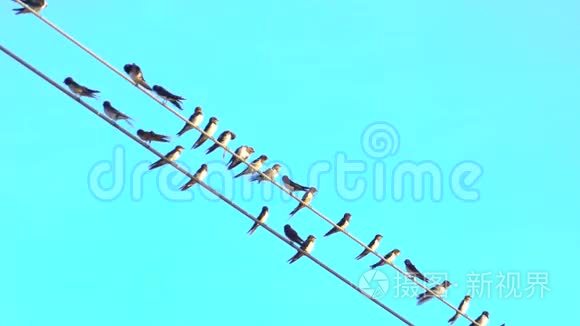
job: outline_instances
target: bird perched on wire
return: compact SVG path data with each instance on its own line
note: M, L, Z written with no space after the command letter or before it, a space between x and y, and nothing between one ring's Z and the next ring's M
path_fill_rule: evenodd
M299 210L309 205L313 198L315 193L317 192L317 190L314 186L308 189L308 191L303 195L302 199L302 202L299 203L294 210L290 212L290 217L294 216Z
M252 227L251 227L247 233L250 235L252 235L257 229L261 224L265 223L267 219L269 214L269 210L267 206L263 206L262 210L257 218L258 222L255 222Z
M427 283L431 282L430 281L425 275L420 272L412 262L408 259L407 258L404 262L407 271L410 277L413 278L415 277Z
M181 136L186 132L190 130L194 129L194 127L199 127L200 124L203 119L203 115L202 108L200 107L196 107L193 114L189 117L189 123L186 122L183 127L177 134L177 136Z
M192 146L192 150L193 149L200 147L209 137L213 137L214 134L217 129L218 119L215 117L211 117L209 121L204 129L204 133L201 133L199 137L196 141Z
M375 251L379 248L380 242L383 237L382 235L378 234L373 238L373 240L366 246L369 248L364 248L363 250L355 259L359 260L363 258L368 255L371 251Z
M304 241L292 227L288 224L287 223L284 227L284 232L287 238L293 242L297 243L297 244L301 245L305 242Z
M142 140L150 144L152 141L163 142L169 142L169 137L165 135L158 134L153 131L145 131L141 129L137 130L137 134L141 140Z
M193 176L186 184L181 187L180 188L181 191L185 191L193 186L199 182L204 180L208 173L208 168L207 164L202 164L200 167Z
M243 160L247 160L255 151L253 147L243 145L236 149L235 153L236 155L232 155L228 163L228 170L230 170L236 167L240 164L241 164ZM236 157L237 154L238 157Z
M249 166L233 178L237 178L241 176L253 173L259 171L259 170L268 158L266 155L262 155L258 157L258 158L251 162Z
M46 0L20 0L34 11L38 13L47 7L48 3ZM20 8L18 8L12 9L14 10L16 15L31 13L32 12L28 9L24 7Z
M131 64L128 64L124 65L124 70L130 77L137 87L139 85L148 90L151 91L152 89L146 82L140 67L136 64L135 63Z
M153 85L153 91L160 97L165 101L169 101L170 102L179 109L182 110L181 104L181 102L186 99L182 97L171 93L167 90L161 86L157 85Z
M376 268L384 265L387 264L387 263L392 265L396 257L398 257L400 254L400 250L396 249L394 249L388 253L382 258L385 258L378 261L378 262L370 266L371 269L375 269Z
M302 191L307 192L309 188L301 185L293 181L286 175L285 174L282 178L284 185L291 193L298 191Z
M217 139L217 143L214 143L206 152L206 154L209 154L219 148L221 144L225 149L226 148L230 141L235 139L236 135L232 132L228 130L224 131L224 133L223 131ZM226 150L224 149L224 152L222 157L225 157Z
M81 85L74 81L72 77L68 77L64 80L64 84L68 86L71 91L72 92L80 97L85 96L83 97L97 98L96 94L101 92L97 90L93 90Z
M251 181L258 181L259 184L263 181L267 181L274 180L277 176L278 175L281 168L281 164L274 164L272 167L263 172L263 176L262 174L255 174L251 179Z
M345 213L341 220L337 223L335 227L334 227L324 235L326 237L331 235L340 231L344 231L349 224L350 224L351 214L349 213Z
M169 160L169 162L173 162L177 160L181 155L184 149L183 147L179 145L175 147L175 149L166 154L164 158L160 159L149 166L149 170L152 170L162 166L168 163Z
M291 265L293 263L303 256L305 252L309 254L311 253L314 247L314 244L316 237L312 235L309 235L305 241L303 243L300 248L295 255L288 260L288 261Z
M489 321L489 313L486 311L485 311L474 321L478 324L472 323L471 322L470 326L477 326L475 325L483 326L487 326Z
M104 103L103 101L103 106L105 114L111 119L115 121L124 120L131 126L133 126L131 122L132 118L113 107L109 101L105 101Z
M438 296L442 296L452 284L449 281L445 280L440 284L435 286L430 289L431 292L427 291L421 294L417 297L418 303L417 301L417 305L420 305L430 300L434 297L433 293L434 294Z
M460 317L460 313L465 314L466 314L471 300L471 296L470 295L466 295L459 305L457 309L460 312L456 312L448 321L449 324L453 325L458 318Z

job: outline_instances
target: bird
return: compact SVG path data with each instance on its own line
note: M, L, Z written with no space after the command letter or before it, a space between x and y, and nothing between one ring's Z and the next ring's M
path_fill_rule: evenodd
M163 142L169 142L169 137L165 135L158 134L153 131L145 131L141 129L137 130L137 135L144 141L148 143L151 143L152 141Z
M168 161L171 162L176 161L181 155L184 149L182 146L178 145L173 150L166 154L164 158L160 159L149 166L149 170L153 170L154 169L162 166L168 163Z
M186 132L190 130L194 129L194 127L199 127L199 125L203 119L203 115L202 108L200 107L196 107L193 114L189 117L189 122L186 122L183 127L177 134L177 136L181 136Z
M391 251L384 256L384 260L382 259L380 260L376 263L370 266L371 269L375 269L376 268L384 265L387 263L392 265L396 257L400 255L400 251L399 249L395 249Z
M47 7L48 3L47 1L43 0L20 0L24 3L34 11L38 13ZM24 7L20 8L18 8L12 9L14 10L16 15L30 13L32 12L28 9Z
M266 155L260 155L258 158L251 162L249 166L241 172L233 178L237 178L241 176L253 173L259 170L268 158Z
M289 240L301 245L305 242L304 241L292 227L288 224L287 223L284 227L284 232L286 236Z
M96 94L101 92L94 90L93 90L81 85L74 81L72 77L68 77L64 80L64 84L68 86L71 91L72 92L80 97L84 96L86 97L93 98L97 98Z
M254 153L255 152L254 148L249 146L243 145L236 149L235 153L236 155L232 155L228 163L228 170L230 170L236 167L244 160L244 161L248 159L250 155ZM236 157L237 154L238 157Z
M313 249L316 237L312 235L309 235L305 241L303 243L300 248L295 255L291 257L288 261L291 265L293 263L303 256L305 252L309 254L310 254Z
M208 168L207 164L202 164L200 167L193 176L186 184L181 187L180 188L181 191L186 191L197 183L204 180L208 173Z
M433 293L434 294L438 296L442 296L447 290L450 286L451 284L449 281L445 280L440 284L435 286L430 289L431 292L427 291L421 294L417 297L418 303L417 301L417 305L420 305L428 301L434 297Z
M290 216L291 217L296 214L299 210L309 205L313 198L315 193L318 191L315 187L311 187L303 196L302 198L302 202L299 203L293 211L291 211Z
M349 224L350 224L351 214L349 213L345 213L342 219L329 231L323 236L326 237L340 231L344 231Z
M409 259L406 259L404 262L407 272L411 278L412 278L416 277L425 282L428 283L431 281L421 273Z
M301 185L293 181L286 175L284 175L282 179L283 182L285 187L292 193L298 191L302 191L307 192L309 188Z
M355 259L359 260L363 258L368 255L371 251L375 251L379 247L381 239L384 237L378 233L368 245L367 248L364 249Z
M181 103L181 101L186 100L183 97L175 95L171 93L161 86L157 85L154 85L152 89L155 93L165 101L169 101L170 102L179 109L182 110Z
M217 143L214 143L206 152L206 154L209 154L214 151L218 148L220 147L220 143L226 149L230 141L235 139L236 135L232 132L228 130L224 131L224 133L223 131L217 139ZM224 148L224 151L223 157L225 157L226 152Z
M193 145L192 147L193 149L197 148L203 144L210 136L213 137L213 135L217 129L217 127L218 119L215 117L211 117L209 121L204 129L204 133L201 133L199 137Z
M257 229L261 224L265 223L267 219L269 214L269 210L267 206L263 206L262 210L257 218L258 222L255 222L252 227L251 227L247 233L250 235L252 235Z
M135 63L131 64L128 64L124 65L124 70L130 77L137 87L139 85L148 90L151 91L152 89L146 82L140 67L136 64Z
M470 326L477 326L475 325L483 326L487 326L487 325L489 321L489 314L487 311L483 311L481 315L474 321L477 323L471 323Z
M105 114L111 119L115 121L124 120L131 126L133 126L131 122L132 120L133 119L113 107L109 101L105 101L104 103L103 101L103 106Z
M267 181L274 180L279 173L281 166L280 164L274 164L272 167L263 172L263 176L262 174L258 174L254 175L251 179L251 181L258 181L259 184L263 181ZM267 176L268 178L265 177Z
M459 305L457 309L458 310L463 314L466 314L467 310L468 310L471 299L471 295L466 295ZM456 312L448 321L449 324L453 325L458 318L460 317L460 313Z

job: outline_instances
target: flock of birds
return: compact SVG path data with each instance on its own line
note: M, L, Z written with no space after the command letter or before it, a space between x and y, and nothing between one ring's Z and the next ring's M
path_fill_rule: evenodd
M182 103L186 98L172 93L160 85L149 86L145 80L139 66L133 63L124 65L123 69L136 85L154 93L162 99L164 103L169 102L182 111ZM236 174L234 178L250 175L250 181L263 181L274 180L279 174L281 167L278 163L264 171L262 176L258 172L269 158L265 155L261 155L251 162L247 168ZM305 240L287 223L284 227L284 233L289 240L299 245L300 249L288 261L291 265L306 253L310 254L313 250L316 237L310 234ZM283 185L292 193L297 192L303 192L302 200L290 213L291 217L303 208L309 205L317 191L316 187L306 187L292 180L286 175L282 177ZM71 77L67 77L64 82L71 92L80 97L97 98L98 90L91 89L78 83ZM228 171L234 169L254 153L254 148L244 145L237 148L227 164ZM442 296L452 284L446 280L434 286L417 297L417 304L420 305L432 299L434 295ZM216 133L218 121L217 117L211 117L200 136L193 145L192 150L201 146ZM110 101L103 101L103 109L106 116L115 121L126 121L131 127L133 119L124 113L113 107ZM176 133L178 137L193 129L198 128L203 120L203 112L201 107L196 107L188 122ZM160 159L149 166L150 170L156 169L179 159L185 149L179 145ZM206 150L206 154L210 154L220 147L224 148L223 158L226 154L225 147L237 137L233 132L226 130L219 135L216 142ZM170 142L169 136L139 129L136 133L139 138L148 143L157 142ZM204 180L208 173L208 166L203 163L190 180L180 187L180 191L186 191L200 181ZM409 278L416 278L428 284L430 280L407 258L404 263ZM393 265L395 260L400 254L400 250L394 248L376 263L369 267L373 269L389 264ZM346 230L351 221L351 214L346 212L337 224L326 233L324 237ZM355 259L360 260L378 248L383 236L378 233L368 245ZM258 216L257 220L248 231L250 235L254 233L260 225L265 223L269 214L268 206L264 206ZM47 7L47 2L43 0L23 0L30 8L38 12ZM489 319L489 313L485 310L470 326L487 326ZM466 315L472 298L467 294L456 309ZM452 325L461 315L457 311L448 321ZM31 13L27 8L15 8L16 14Z

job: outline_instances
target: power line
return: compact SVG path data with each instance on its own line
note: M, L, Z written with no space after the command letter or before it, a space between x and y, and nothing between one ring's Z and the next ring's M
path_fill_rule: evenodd
M245 216L261 226L273 235L293 248L301 252L315 263L347 285L385 310L409 326L414 326L411 322L395 311L367 293L359 287L331 268L310 254L302 250L292 242L267 225L258 221L259 220L237 204L214 189L202 181L196 179L199 184L205 189ZM133 140L160 158L164 160L180 172L189 178L194 180L194 176L175 162L167 160L164 155L125 129L102 113L71 93L63 87L28 63L24 60L1 45L0 50L59 90L73 99L90 111Z
M466 314L458 310L457 308L442 297L434 293L427 287L393 264L388 263L384 257L370 248L362 241L344 229L337 228L349 238L381 260L398 272L409 279L418 286L435 297L460 315L468 320L475 325L480 325ZM133 81L124 74L81 43L35 11L31 10L32 14L67 39L119 76L130 83L131 85L135 85ZM177 111L170 107L160 100L150 92L140 87L135 87L159 104L172 113L181 120L207 137L216 144L251 168L251 163L243 159L227 147L224 146L213 137L209 135L202 129L194 125ZM255 172L262 176L276 187L287 194L296 201L302 204L316 215L334 227L338 227L334 222L309 204L304 203L301 198L297 197L291 192L261 171L255 170ZM29 9L31 9L20 0L13 0L16 2Z

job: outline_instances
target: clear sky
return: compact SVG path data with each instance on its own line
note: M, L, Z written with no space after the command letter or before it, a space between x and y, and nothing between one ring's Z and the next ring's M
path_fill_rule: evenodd
M578 186L579 182L580 29L578 1L404 1L398 4L382 1L144 1L139 3L107 0L89 2L52 0L43 14L119 68L132 61L140 65L149 84L160 84L186 98L183 114L189 116L199 104L207 117L219 117L219 132L230 128L238 136L231 146L246 144L284 164L283 173L321 190L312 204L336 221L347 211L353 214L350 231L367 243L377 232L384 235L379 252L400 248L399 266L408 257L423 271L445 275L454 284L447 297L455 305L469 292L474 295L470 316L489 310L492 325L539 325L580 323L575 312L578 287L569 273L578 269L579 231ZM399 322L304 258L292 266L285 263L294 251L261 229L249 238L251 222L198 188L185 196L174 191L184 181L166 168L143 174L142 169L155 157L4 55L0 55L3 109L0 130L4 153L0 171L0 258L0 325L18 326L251 324L256 325L358 325L370 322L398 326ZM183 123L31 16L13 16L14 3L4 0L0 5L0 42L60 82L67 76L101 92L100 100L89 100L99 110L104 99L134 118L136 127L174 135ZM270 207L270 225L280 231L295 204L266 184L247 186L248 180L223 173L222 153L204 154L205 148L189 151L198 134L194 130L169 144L154 144L163 153L180 144L187 149L180 162L192 170L209 161L212 173L207 181L256 215L264 204ZM319 236L313 254L357 284L375 258L354 261L361 248L341 234L322 239L329 225L304 209L289 221L302 234ZM379 270L390 285L381 300L418 325L445 325L452 311L436 300L417 308L406 284L398 284L395 272L385 266ZM423 199L413 198L411 179L398 180L397 172L421 162L436 182L425 182ZM384 127L390 139L375 153L367 138L377 126ZM353 164L345 167L344 158L366 166L362 173L352 173ZM380 277L369 284L373 290L386 284ZM539 287L528 287L541 282L548 288L541 298ZM103 175L102 170L112 166L116 173Z

